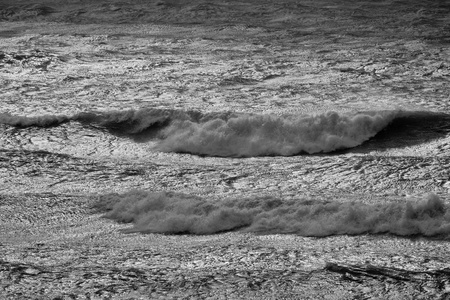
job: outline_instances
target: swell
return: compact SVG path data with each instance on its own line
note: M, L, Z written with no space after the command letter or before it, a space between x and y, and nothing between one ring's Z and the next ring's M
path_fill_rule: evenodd
M204 113L196 111L145 108L147 109L103 112L83 112L72 115L48 115L33 117L16 116L6 113L0 113L0 123L18 127L49 127L71 122L76 122L106 130L115 135L131 138L137 142L157 141L156 151L188 153L202 155L228 157L243 157L273 155L289 156L304 153L324 153L357 147L372 138L381 145L390 135L398 140L411 141L404 133L418 132L417 142L430 136L424 131L432 132L435 137L450 132L450 119L449 115L430 112L393 110L350 113L327 112L313 115L292 115L249 114L230 112Z
M42 127L42 128L58 126L72 121L81 123L88 126L94 126L112 131L112 133L126 135L133 137L155 127L159 128L164 127L175 121L181 121L188 120L198 123L203 123L215 119L227 119L237 114L230 112L209 113L205 114L198 111L186 111L170 109L163 109L145 108L137 110L105 111L106 112L94 111L82 112L72 115L50 115L34 116L30 117L13 115L9 113L0 113L0 124L14 126L19 128L34 127Z
M124 223L132 223L134 227L127 232L178 234L179 233L202 234L211 234L226 231L237 231L263 233L287 233L305 236L323 236L349 234L351 235L388 233L403 236L415 235L448 237L450 233L450 211L443 201L436 195L430 194L420 199L410 200L399 203L372 205L356 202L342 203L300 199L288 200L272 197L265 197L226 199L216 203L200 197L172 192L153 192L136 190L120 194L109 194L98 197L93 206L97 211L105 212L105 217Z

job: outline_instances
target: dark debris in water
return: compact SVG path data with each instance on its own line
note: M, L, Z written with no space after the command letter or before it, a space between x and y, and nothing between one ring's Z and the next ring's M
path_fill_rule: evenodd
M363 283L370 279L382 282L389 282L393 284L411 284L421 286L433 287L436 299L448 299L450 296L450 268L422 271L418 271L382 266L377 266L369 264L363 265L353 265L327 262L324 269L327 271L342 274L342 279L348 281L354 281L359 283Z

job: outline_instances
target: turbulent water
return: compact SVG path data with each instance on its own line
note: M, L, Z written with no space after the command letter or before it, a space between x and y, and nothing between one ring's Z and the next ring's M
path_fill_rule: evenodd
M354 148L379 135L397 137L404 131L422 129L431 132L448 132L450 118L445 114L420 111L376 111L345 113L330 112L308 115L269 115L226 112L216 113L149 108L138 110L95 112L84 112L71 115L17 116L5 113L0 115L0 123L19 128L32 127L48 128L75 122L102 132L106 131L123 139L130 139L136 143L157 142L151 151L179 152L208 156L233 157L307 155L317 153L329 153L338 150ZM450 234L450 213L445 203L433 194L403 203L369 205L361 202L341 203L326 202L316 199L297 199L291 200L269 197L226 199L217 204L203 198L185 194L167 192L131 191L125 193L100 196L93 206L98 210L106 213L106 217L122 222L135 224L131 232L185 233L206 234L234 230L265 233L292 233L308 236L324 236L338 234L389 233L400 235L444 236Z
M447 1L385 1L283 0L279 1L189 0L108 1L70 0L20 1L0 0L0 299L177 299L181 298L204 299L450 299L450 107L448 86L450 75L450 7Z

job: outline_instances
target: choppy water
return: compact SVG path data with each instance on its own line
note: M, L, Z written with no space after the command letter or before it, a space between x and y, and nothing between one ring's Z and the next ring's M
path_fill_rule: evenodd
M248 158L255 156L289 156L296 155L307 156L311 154L334 155L336 151L357 149L366 142L371 143L371 149L384 148L386 141L393 141L396 147L422 141L438 138L450 133L450 116L443 113L420 111L402 111L334 112L306 115L268 115L227 112L217 113L147 108L149 109L97 112L84 112L71 115L47 115L30 117L18 116L6 113L0 114L0 121L3 125L16 127L19 131L29 127L45 128L80 124L98 134L107 133L138 144L152 143L148 151L186 153L193 155ZM450 234L450 211L444 201L434 194L425 195L420 199L406 201L402 203L390 203L368 204L356 201L341 203L316 199L285 199L269 196L231 198L215 203L201 197L181 193L142 191L135 190L116 194L109 194L99 197L95 204L96 208L105 213L107 217L118 221L135 224L131 232L186 233L207 234L233 230L266 233L292 233L308 236L325 236L337 234L389 233L403 235L445 236Z
M0 6L0 273L3 298L121 298L223 298L238 299L287 298L316 299L320 298L447 299L449 295L448 240L450 233L450 108L448 99L449 57L449 6L441 1L335 1L168 1L54 1L33 5L21 3Z
M374 233L441 235L448 233L448 217L445 193L449 181L450 121L446 89L449 75L447 37L438 27L445 28L448 22L444 17L434 20L418 15L423 4L361 3L364 8L349 14L353 6L347 3L288 5L282 1L261 4L262 15L253 14L256 3L241 3L237 6L210 3L211 13L220 11L240 24L244 15L248 23L236 26L229 19L224 25L208 15L185 14L205 9L202 5L144 7L113 10L131 24L114 26L116 20L107 9L97 16L82 10L75 18L69 10L57 18L50 13L48 17L54 23L18 24L12 18L6 25L10 30L3 33L0 57L3 95L0 111L0 128L3 132L0 149L4 155L5 190L14 192L18 182L26 183L23 191L56 191L64 193L74 190L92 194L113 190L120 193L101 197L100 205L112 219L134 223L136 231L208 233L231 230L319 235ZM20 168L37 159L49 177L38 180L29 169ZM411 192L416 200L402 198L402 204L388 200L368 204L366 200L374 195L380 199L405 196ZM426 8L429 16L443 16L447 7L437 4ZM96 178L88 176L90 163L108 171ZM72 172L66 185L57 177L67 169ZM386 19L374 18L369 24L364 14L376 13ZM134 9L147 12L134 20L129 13ZM137 170L135 178L123 180L118 174L135 174L129 170ZM175 25L170 22L182 18L186 18L186 25ZM318 197L306 200L302 195L311 191ZM183 171L176 172L186 160L191 162ZM218 196L211 202L200 195ZM159 24L162 10L168 18ZM398 19L400 12L412 20ZM222 191L213 190L225 181ZM129 192L134 187L145 191ZM66 16L69 23L60 23ZM364 200L356 200L362 193Z

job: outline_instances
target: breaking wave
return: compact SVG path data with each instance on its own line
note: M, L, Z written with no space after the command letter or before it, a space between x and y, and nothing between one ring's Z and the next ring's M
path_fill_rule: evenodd
M339 114L335 112L329 112L321 115L307 116L286 116L282 117L269 115L252 115L238 116L227 120L215 119L202 123L197 123L190 120L176 121L162 131L164 138L158 147L159 150L174 152L184 152L217 156L232 156L293 155L303 152L309 153L328 152L357 146L375 135L392 121L395 115L391 112L361 113L350 116Z
M170 192L152 192L136 190L121 194L109 194L100 196L93 205L97 211L106 212L105 217L124 223L132 223L134 227L126 231L128 232L177 234L181 233L198 234L211 234L227 231L254 232L267 234L272 233L287 233L305 236L315 236L371 234L389 233L401 236L419 235L426 236L450 236L450 212L442 200L434 194L430 194L422 199L410 200L399 203L372 205L356 202L342 203L300 199L294 200L287 200L271 197L228 199L213 202L200 197Z
M327 112L322 114L306 115L289 115L249 114L229 112L207 113L177 110L148 108L138 110L99 112L83 112L68 116L63 115L59 116L51 115L32 117L15 116L7 113L0 113L0 123L18 127L45 127L56 126L73 121L107 130L113 134L131 138L138 142L157 140L156 151L188 153L201 155L230 157L241 157L275 155L287 156L302 153L313 153L328 152L355 147L372 138L394 121L403 120L399 126L403 128L405 123L410 124L428 119L435 121L437 114L428 112L380 111L349 113ZM450 118L445 115L446 128L449 129Z

